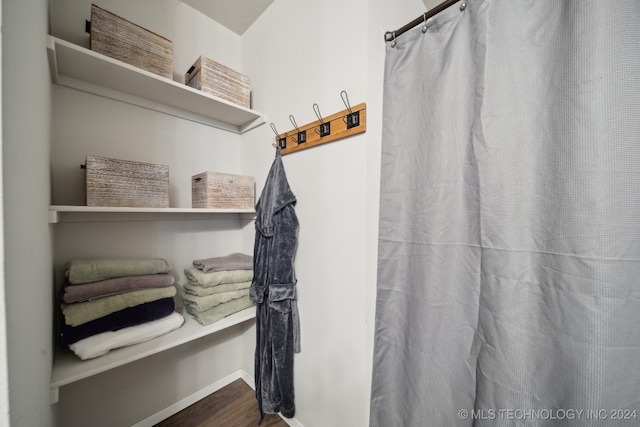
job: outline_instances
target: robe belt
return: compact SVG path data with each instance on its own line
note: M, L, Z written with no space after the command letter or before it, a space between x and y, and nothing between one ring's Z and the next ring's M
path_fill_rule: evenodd
M298 307L296 297L297 299L296 282L292 283L273 283L268 286L268 293L267 300L270 302L275 302L287 300L290 300L293 328L294 350L295 353L300 353L301 349L300 336L300 323ZM264 302L264 292L259 292L257 287L251 287L250 294L252 300L259 304Z
M268 285L268 295L267 297L268 301L281 301L287 299L295 300L297 296L296 287L296 282L292 283L272 283ZM257 303L262 303L264 299L267 290L258 286L252 286L250 290L250 297Z

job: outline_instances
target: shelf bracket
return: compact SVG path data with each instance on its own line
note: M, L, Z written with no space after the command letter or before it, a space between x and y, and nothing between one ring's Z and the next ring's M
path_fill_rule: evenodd
M59 387L53 387L51 388L50 389L50 403L51 405L56 404L59 400Z
M59 215L58 211L50 209L49 208L48 215L48 223L51 224L55 224L59 223Z

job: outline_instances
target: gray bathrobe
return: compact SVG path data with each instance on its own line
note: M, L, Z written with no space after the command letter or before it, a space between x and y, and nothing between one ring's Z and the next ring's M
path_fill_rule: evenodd
M250 298L256 302L256 320L255 387L259 408L259 421L262 421L264 413L280 413L289 419L295 414L293 376L293 352L300 352L299 323L296 299L296 280L293 263L297 243L299 223L294 208L296 199L289 186L285 173L279 148L277 148L276 155L270 170L262 193L256 205L257 216L255 221L254 276L250 291Z

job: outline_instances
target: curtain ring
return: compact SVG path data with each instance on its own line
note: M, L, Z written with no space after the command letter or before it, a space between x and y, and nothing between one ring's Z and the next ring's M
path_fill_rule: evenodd
M393 30L392 37L391 47L395 47L396 45L396 32L394 31Z
M423 14L424 24L424 25L421 32L426 33L428 29L427 23L427 19L426 17L427 13L426 12Z

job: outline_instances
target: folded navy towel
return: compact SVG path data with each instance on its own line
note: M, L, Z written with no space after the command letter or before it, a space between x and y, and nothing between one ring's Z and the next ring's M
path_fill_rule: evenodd
M64 321L61 322L60 340L63 345L70 345L80 340L99 333L110 331L116 331L128 327L163 318L171 314L175 308L175 299L171 297L137 305L133 307L129 307L74 327L64 324Z

